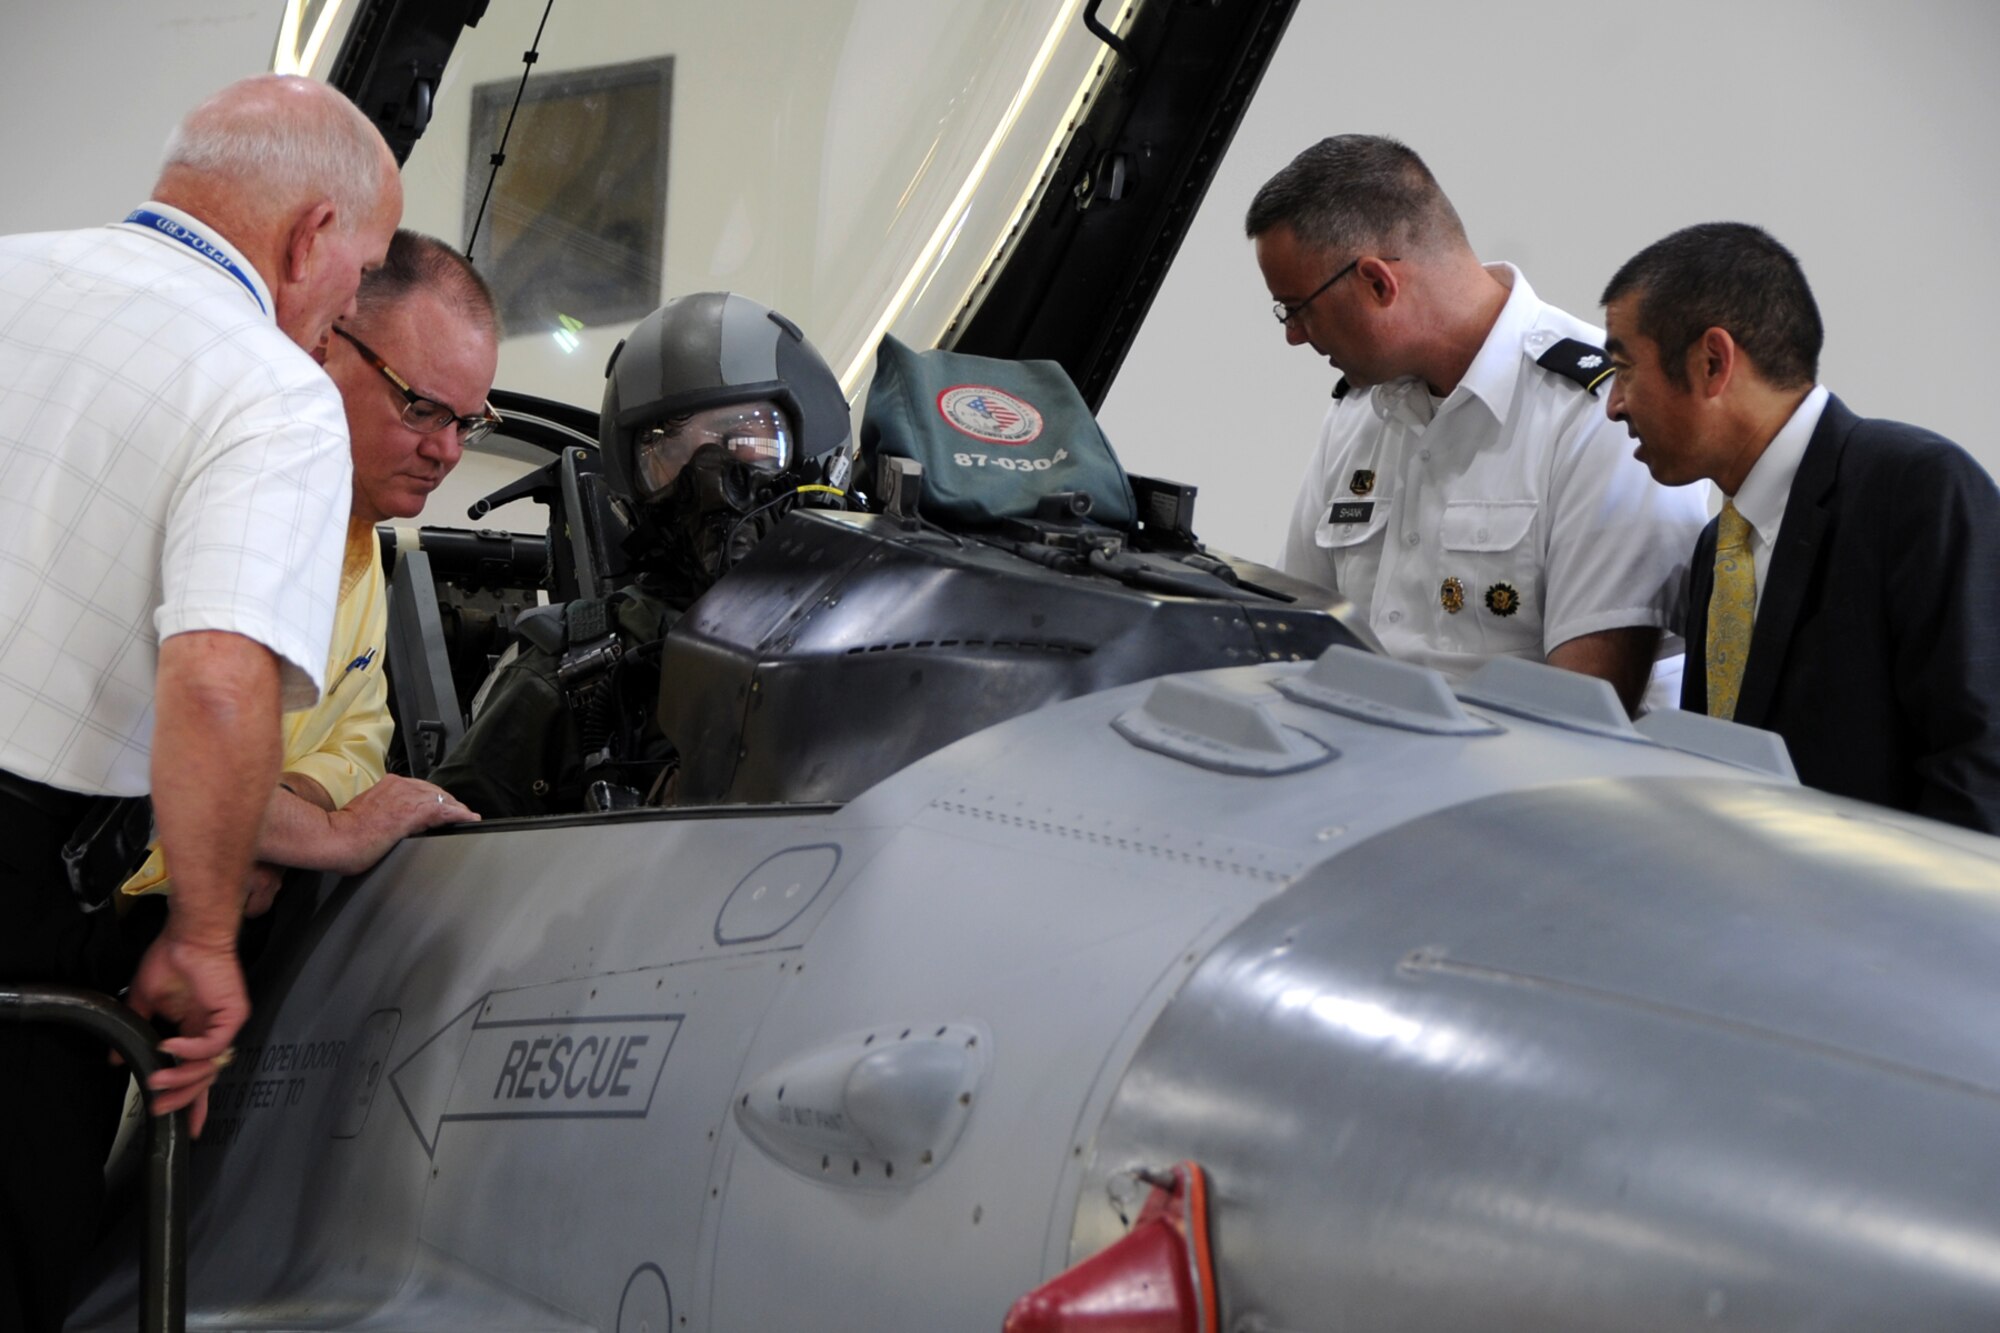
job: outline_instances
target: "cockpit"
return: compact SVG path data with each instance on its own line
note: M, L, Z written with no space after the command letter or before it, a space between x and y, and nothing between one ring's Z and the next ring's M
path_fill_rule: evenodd
M673 751L671 776L609 773L585 809L610 812L631 805L843 801L930 750L1044 703L1165 672L1299 658L1353 638L1325 592L1201 546L1194 523L1195 487L1116 472L1121 501L1015 465L1013 443L963 438L945 461L860 455L879 348L894 345L1056 365L1088 414L1097 407L1206 184L1214 148L1255 87L1225 73L1257 63L1282 28L1222 9L1059 0L895 3L591 6L590 22L533 0L449 4L377 41L346 6L300 6L280 56L351 90L404 155L405 224L464 246L495 289L505 330L493 403L507 420L431 499L426 527L384 537L393 574L391 652L401 763L419 775L439 764L486 702L481 689L538 608L602 602L639 576L645 525L622 498L594 409L615 356L648 314L679 293L735 291L785 314L818 348L852 414L851 477L785 504L761 539L724 554L727 571L684 608L659 642L651 718ZM677 476L696 414L652 424L637 467ZM975 391L954 401L974 430L1025 431L1017 405ZM572 683L615 668L622 646L564 633ZM735 447L796 453L781 431L734 432ZM958 489L1009 493L1004 513L954 506ZM871 73L887 65L907 72L889 87ZM756 96L744 96L742 70L760 70ZM1122 149L1145 126L1145 159ZM1168 46L1201 59L1154 60Z

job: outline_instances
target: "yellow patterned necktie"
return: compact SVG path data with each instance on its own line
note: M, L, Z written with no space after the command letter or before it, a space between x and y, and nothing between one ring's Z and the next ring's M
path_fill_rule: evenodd
M1750 542L1751 524L1726 500L1719 519L1712 594L1708 609L1706 652L1707 713L1716 718L1733 719L1738 703L1745 663L1749 652L1756 601L1755 568Z

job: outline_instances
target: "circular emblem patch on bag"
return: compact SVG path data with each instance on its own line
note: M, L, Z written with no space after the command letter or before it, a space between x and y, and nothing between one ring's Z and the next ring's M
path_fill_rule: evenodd
M962 385L945 389L937 399L938 409L949 424L966 435L995 444L1016 446L1032 442L1042 433L1044 422L1038 409L1017 396L990 386Z

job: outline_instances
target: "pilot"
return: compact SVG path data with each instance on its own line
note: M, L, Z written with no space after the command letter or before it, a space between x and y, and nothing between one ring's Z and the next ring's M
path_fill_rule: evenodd
M476 818L439 786L384 773L390 730L383 657L387 636L387 602L376 523L415 517L470 444L499 421L486 401L496 370L499 329L491 293L469 263L443 242L406 229L394 233L383 265L362 277L354 314L336 326L325 352L327 372L341 391L353 455L353 494L326 678L329 684L314 707L284 715L282 773L267 808L245 901L246 918L268 910L286 867L356 873L378 861L402 836L434 825ZM127 896L171 891L168 869L156 843L144 865L122 887Z
M736 293L707 292L675 298L641 322L612 358L600 418L602 456L635 578L608 596L527 612L516 622L516 642L475 700L472 724L429 777L483 817L519 817L660 803L673 768L673 748L657 724L662 640L681 612L746 555L803 498L840 500L851 430L849 409L838 380L796 325L777 312Z

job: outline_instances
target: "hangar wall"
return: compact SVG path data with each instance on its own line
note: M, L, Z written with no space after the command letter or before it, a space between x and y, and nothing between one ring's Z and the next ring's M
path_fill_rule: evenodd
M1986 425L1982 387L1994 341L1983 307L2000 289L2000 92L1983 67L2000 44L2000 9L1982 0L1921 0L1895 8L1864 0L1694 0L1666 9L1632 0L1581 9L1524 0L1403 0L1390 24L1379 7L1301 0L1299 14L1101 416L1130 467L1201 486L1200 529L1214 544L1271 559L1334 376L1310 351L1284 347L1239 225L1254 188L1308 141L1347 128L1397 134L1424 153L1461 210L1481 255L1521 263L1543 297L1585 314L1615 265L1645 243L1684 223L1728 216L1765 224L1802 255L1830 328L1823 378L1861 412L1912 419L1952 435L2000 471L2000 438ZM0 233L80 224L121 214L143 192L170 120L203 92L267 65L281 7L276 0L7 0L0 28L0 113L11 132L0 144ZM597 383L572 395L593 402Z
M0 0L0 123L7 127L0 146L0 234L85 225L121 217L145 197L173 122L195 101L233 79L268 69L284 5L278 0Z
M1542 298L1598 321L1597 296L1623 259L1680 225L1725 218L1763 224L1801 256L1829 330L1821 378L1860 413L1913 420L1952 437L2000 472L2000 438L1985 389L1998 350L1991 311L2000 287L2000 86L1989 69L2000 44L2000 8L1985 0L1922 0L1894 7L1867 0L1686 0L1679 4L1552 5L1536 0L1404 0L1391 7L1304 0L1099 418L1128 465L1200 485L1197 525L1206 540L1253 558L1274 559L1335 375L1310 349L1285 346L1240 224L1254 190L1301 148L1329 133L1392 133L1419 150L1454 201L1482 258L1520 264Z

